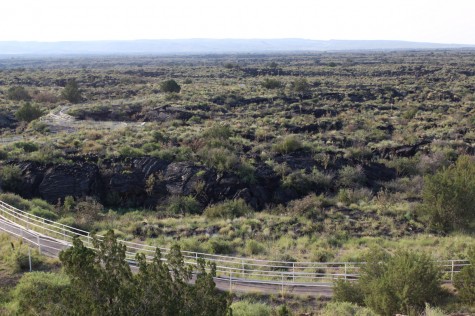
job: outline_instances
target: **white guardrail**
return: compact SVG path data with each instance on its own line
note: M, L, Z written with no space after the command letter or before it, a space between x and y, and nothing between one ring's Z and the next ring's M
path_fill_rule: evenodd
M186 251L182 251L186 263L196 265L197 259L200 258L216 264L218 279L229 280L230 284L234 282L253 284L264 284L284 286L326 287L331 287L335 279L357 280L359 267L365 262L297 262L266 260ZM0 200L0 229L8 233L25 240L32 245L38 247L39 251L57 255L62 250L71 246L74 237L78 236L87 247L92 247L92 238L89 232L66 225L34 215L16 208ZM126 246L127 261L132 265L136 264L135 254L139 252L144 253L147 259L151 260L155 253L156 247L124 240L119 241ZM438 262L442 268L444 280L452 280L455 273L459 272L463 267L471 264L466 260L445 260ZM169 248L158 248L164 256L169 252Z

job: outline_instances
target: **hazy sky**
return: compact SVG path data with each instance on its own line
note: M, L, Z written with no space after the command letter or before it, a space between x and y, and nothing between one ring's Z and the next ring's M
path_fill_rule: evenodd
M254 0L134 0L130 1L114 0L0 0L0 41L11 40L25 41L102 40L203 38L284 38L329 39L379 39L450 43L475 44L475 0L290 0L276 0L272 1Z

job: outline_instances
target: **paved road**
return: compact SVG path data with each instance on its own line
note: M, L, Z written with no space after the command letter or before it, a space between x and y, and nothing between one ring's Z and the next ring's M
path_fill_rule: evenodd
M234 278L233 279L216 277L215 281L217 288L222 290L243 293L279 294L307 295L324 296L328 297L332 295L332 284L328 283L323 283L311 286L303 284L299 285L292 285L273 283L263 283L263 281L254 281L246 279ZM24 242L28 243L33 247L39 249L42 254L54 257L58 256L60 251L69 247L65 242L28 230L16 224L0 218L0 230L9 234L17 238L22 238Z

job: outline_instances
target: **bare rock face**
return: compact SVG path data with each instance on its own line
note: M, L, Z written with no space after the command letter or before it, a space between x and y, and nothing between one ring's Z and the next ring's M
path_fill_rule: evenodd
M93 164L86 163L84 164L67 165L63 164L54 166L47 169L39 186L38 191L40 196L47 201L51 203L56 203L60 200L63 200L67 195L79 197L84 196L98 196L102 195L103 186L100 177L99 168Z
M209 176L204 168L196 166L194 164L187 162L179 162L175 163L171 163L168 167L166 171L164 181L166 184L166 189L168 194L173 195L187 195L196 194L199 188L199 182L204 181L203 179L206 174L206 179Z

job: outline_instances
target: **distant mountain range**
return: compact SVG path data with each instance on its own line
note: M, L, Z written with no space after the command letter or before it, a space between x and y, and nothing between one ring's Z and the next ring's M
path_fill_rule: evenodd
M56 55L89 54L107 55L112 54L191 54L214 53L255 53L288 52L333 51L358 50L394 50L475 48L475 45L429 43L401 41L379 40L317 40L295 39L180 39L178 40L141 40L119 41L81 41L47 42L20 42L10 41L0 42L0 55Z

